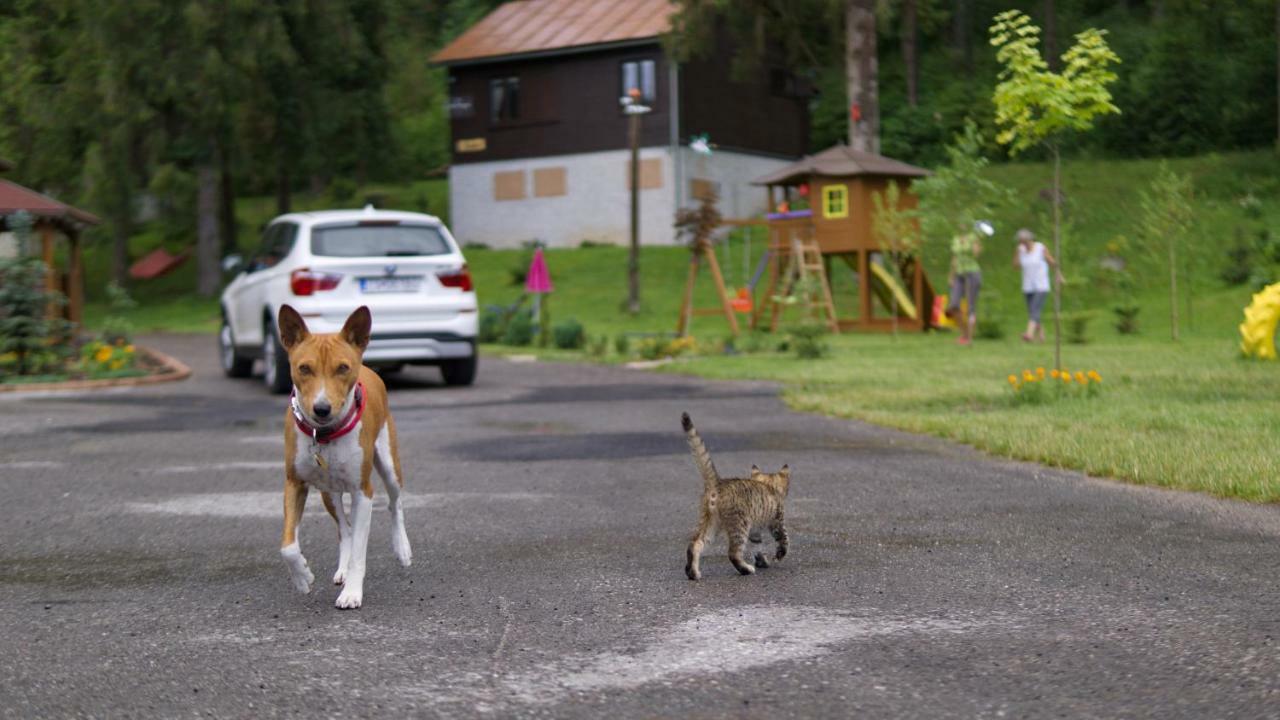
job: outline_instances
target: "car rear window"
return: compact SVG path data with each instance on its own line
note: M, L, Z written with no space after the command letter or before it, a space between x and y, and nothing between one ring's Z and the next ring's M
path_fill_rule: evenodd
M396 224L374 224L367 223L312 228L311 245L312 254L318 256L353 257L420 256L447 254L452 251L444 237L437 227L426 225Z

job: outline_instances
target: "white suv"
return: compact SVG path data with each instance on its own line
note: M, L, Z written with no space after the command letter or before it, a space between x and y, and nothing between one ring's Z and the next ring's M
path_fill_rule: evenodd
M372 338L364 362L375 368L397 369L407 363L439 365L446 384L471 385L476 373L477 300L465 260L455 240L438 218L424 214L377 210L370 206L365 209L294 213L277 217L265 229L259 250L246 264L234 255L223 262L226 269L240 271L221 296L222 326L218 337L221 366L229 377L249 377L256 359L263 360L265 385L273 392L286 394L291 388L290 368L274 325L280 305L288 303L300 312L312 333L337 332L353 309L366 304L373 314Z

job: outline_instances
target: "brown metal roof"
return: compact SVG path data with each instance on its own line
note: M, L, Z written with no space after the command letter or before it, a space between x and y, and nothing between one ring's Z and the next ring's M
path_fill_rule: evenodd
M543 54L573 48L618 44L659 37L670 30L670 17L676 8L671 0L512 0L500 6L432 57L433 62L447 64L481 61L514 55Z
M102 221L96 216L90 213L57 201L44 195L7 180L0 180L0 216L8 215L23 210L38 218L46 218L64 221L71 221L91 225L97 225Z
M856 150L844 145L838 145L814 155L807 156L792 164L754 180L752 184L761 185L787 184L806 180L811 175L834 176L847 176L870 175L902 177L923 177L931 174L928 170L886 157Z

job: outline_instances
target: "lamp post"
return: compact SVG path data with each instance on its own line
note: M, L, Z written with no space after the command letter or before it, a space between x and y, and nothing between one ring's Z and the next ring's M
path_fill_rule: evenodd
M639 290L639 219L640 181L639 163L640 119L642 115L651 111L650 107L641 103L641 91L637 88L631 88L626 96L620 98L620 103L629 119L630 175L630 249L628 265L628 285L627 312L635 315L640 311Z

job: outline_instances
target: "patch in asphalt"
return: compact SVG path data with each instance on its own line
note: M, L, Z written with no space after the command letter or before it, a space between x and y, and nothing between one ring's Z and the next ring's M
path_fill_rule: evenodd
M838 613L819 607L750 606L713 611L664 629L647 640L637 651L571 655L550 663L543 662L535 669L493 674L477 673L446 674L431 678L429 685L414 685L401 690L434 705L463 704L485 712L511 706L552 705L581 695L630 690L654 683L733 673L778 663L817 657L836 651L842 645L862 639L899 635L962 633L992 625L997 621L922 617L912 618L860 617Z
M237 492L183 495L165 500L125 503L125 509L130 512L167 514L183 516L203 516L237 518L265 518L280 519L282 492ZM550 495L534 493L471 493L453 492L416 494L410 491L402 496L405 508L439 507L453 503L499 501L528 502L548 499ZM308 514L327 514L317 496L314 502L309 502L306 509ZM374 510L386 510L387 498L375 493Z
M459 442L443 447L442 451L466 460L497 462L518 462L577 460L616 460L686 454L689 450L681 432L632 432L567 434L552 423L547 430L519 427L527 433ZM918 444L862 439L782 433L708 432L706 442L712 453L754 450L770 453L786 452L792 457L798 453L823 451L885 455L914 455L924 452L937 454L937 449L924 442ZM769 462L766 457L755 461L763 466Z
M0 469L30 469L53 468L63 467L65 463L57 461L14 461L8 462L0 463Z
M154 469L153 472L160 474L181 474L201 472L210 472L232 470L267 470L280 471L283 466L283 460L275 460L271 461L240 461L216 463L209 463L198 465L179 465L167 466Z

